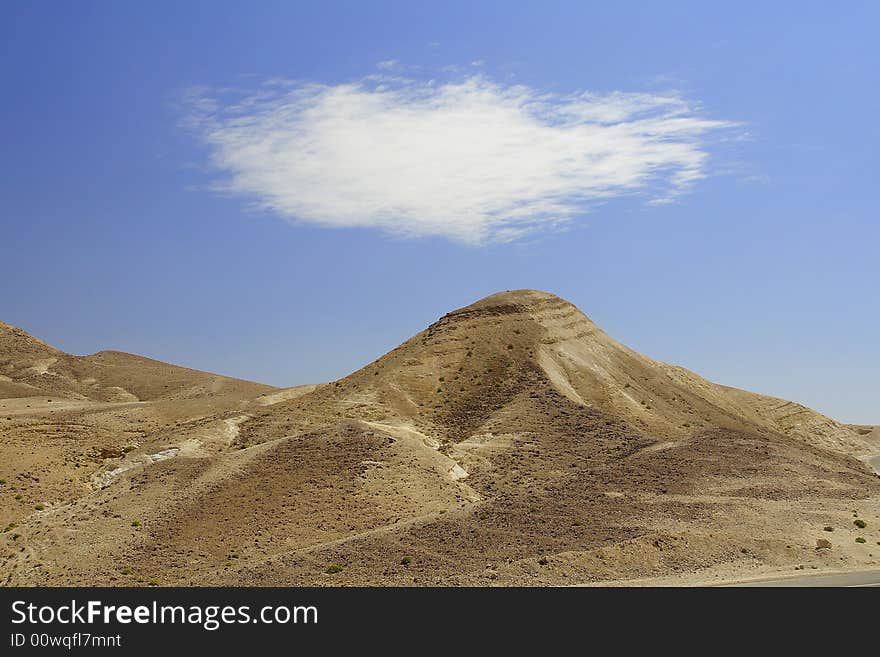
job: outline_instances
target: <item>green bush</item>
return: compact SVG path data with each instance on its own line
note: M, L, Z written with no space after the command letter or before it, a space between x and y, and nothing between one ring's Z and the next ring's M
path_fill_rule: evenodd
M855 540L855 542L863 544L866 543L866 539L862 537L857 537Z
M344 570L343 566L336 564L331 564L326 570L327 575L328 574L333 574L341 572Z
M45 509L45 506L42 504L38 504L34 507L36 511L41 511Z
M131 522L131 526L134 527L139 527L141 523L138 520L134 520Z
M865 528L866 526L866 522L861 519L857 519L854 521L854 525L859 528Z
M400 561L401 565L407 566L412 562L412 558L408 556L404 556Z

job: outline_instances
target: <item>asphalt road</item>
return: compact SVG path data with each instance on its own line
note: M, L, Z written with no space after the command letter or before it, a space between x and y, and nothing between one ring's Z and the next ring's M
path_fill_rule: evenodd
M880 587L880 570L874 570L837 574L826 574L808 575L786 578L744 582L730 584L729 586L740 587Z

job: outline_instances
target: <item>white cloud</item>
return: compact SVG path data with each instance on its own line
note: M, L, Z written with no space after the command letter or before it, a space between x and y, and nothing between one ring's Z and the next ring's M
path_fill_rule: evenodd
M251 199L259 206L291 220L331 227L377 227L402 236L442 236L469 243L511 240L542 227L557 225L587 211L596 202L633 193L643 194L652 205L671 201L706 175L709 134L732 123L702 118L694 107L675 94L622 93L555 95L520 85L501 84L480 75L449 82L411 80L376 75L358 82L334 85L277 81L259 91L232 96L201 91L192 94L191 125L209 149L211 162L222 175L215 188Z

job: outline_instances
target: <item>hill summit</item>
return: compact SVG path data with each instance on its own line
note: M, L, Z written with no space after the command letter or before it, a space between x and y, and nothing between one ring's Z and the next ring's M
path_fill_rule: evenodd
M681 367L659 362L633 351L606 334L574 305L555 295L533 289L499 292L445 315L422 332L364 368L291 404L298 409L309 403L324 406L319 415L330 409L348 418L386 419L417 425L438 440L455 440L494 427L518 405L528 407L547 395L561 395L575 405L604 412L660 439L680 439L702 428L717 427L778 432L796 437L812 445L858 453L865 452L865 445L848 427L798 404L715 384Z

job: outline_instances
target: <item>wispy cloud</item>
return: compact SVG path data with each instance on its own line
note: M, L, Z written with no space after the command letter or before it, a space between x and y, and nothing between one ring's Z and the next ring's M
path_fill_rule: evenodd
M233 94L200 90L192 92L190 124L209 149L211 161L219 173L217 190L243 196L289 220L331 227L375 227L404 236L442 236L469 243L512 240L537 229L566 222L603 200L638 192L651 204L670 202L706 175L709 135L734 124L702 117L698 108L676 94L615 93L554 95L521 85L502 84L480 75L452 81L418 81L382 74L340 85L275 80L256 91Z

